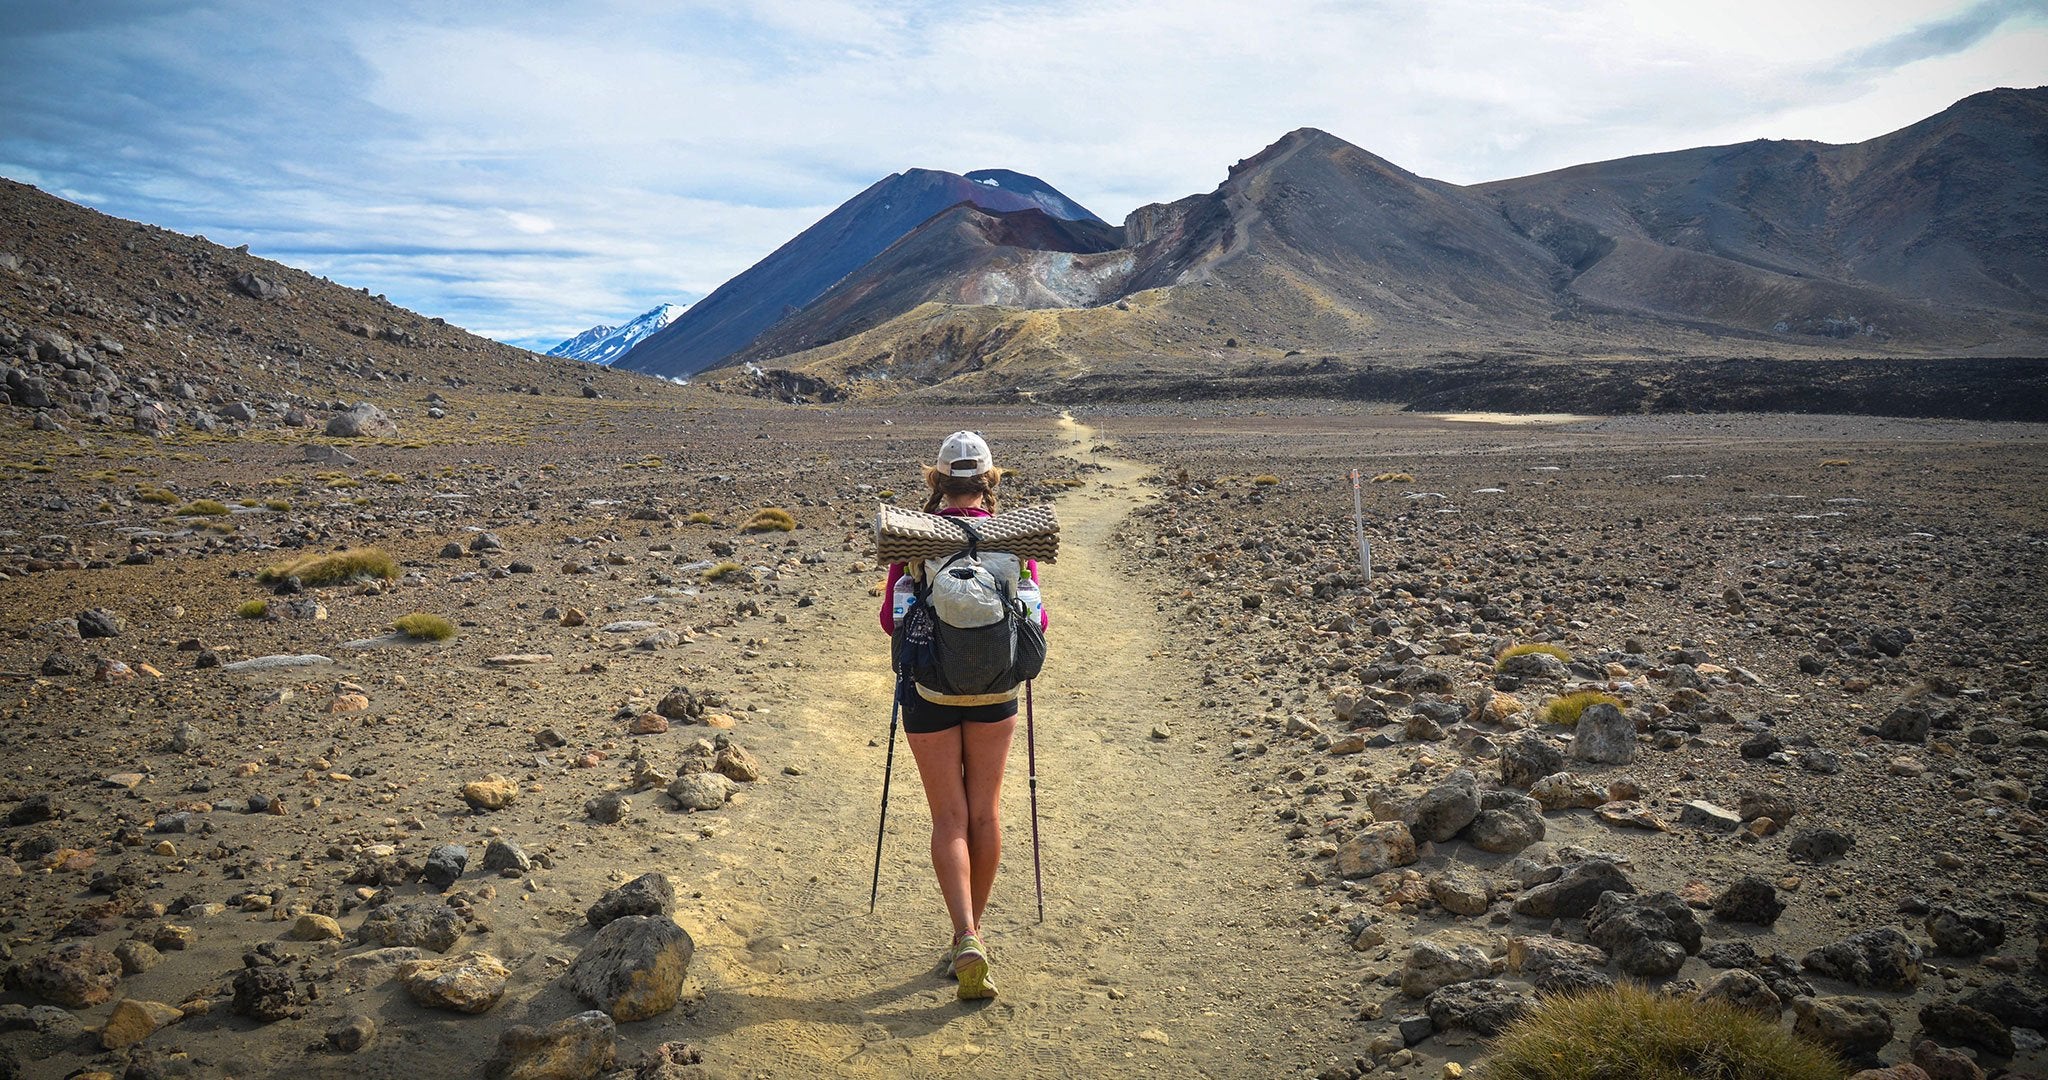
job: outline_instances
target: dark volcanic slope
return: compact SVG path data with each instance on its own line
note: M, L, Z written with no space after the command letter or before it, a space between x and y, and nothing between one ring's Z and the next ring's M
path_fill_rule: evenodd
M1116 292L1131 261L1127 256L1087 257L1119 248L1123 231L1094 220L1061 220L1036 208L1004 213L963 202L938 214L760 338L741 358L769 358L826 344L870 328L927 302L1035 307L1085 306Z
M1579 275L1573 291L1617 306L1744 327L1842 335L1929 337L1954 332L1913 300L2040 314L2048 297L2048 88L1981 92L1924 121L1858 145L1769 140L1622 159L1478 186L1510 220L1553 248Z
M998 212L1034 209L1100 224L1098 220L1040 180L1000 169L964 175L914 168L879 181L696 304L664 330L642 341L614 366L669 377L693 375L740 352L778 321L808 304L843 277L862 266L937 213L963 201Z

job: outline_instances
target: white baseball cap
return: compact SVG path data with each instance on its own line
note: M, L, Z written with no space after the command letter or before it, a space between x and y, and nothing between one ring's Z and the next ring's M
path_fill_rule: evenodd
M977 433L969 431L958 431L947 436L942 442L937 458L938 467L953 476L966 477L977 476L994 468L991 452L985 439Z

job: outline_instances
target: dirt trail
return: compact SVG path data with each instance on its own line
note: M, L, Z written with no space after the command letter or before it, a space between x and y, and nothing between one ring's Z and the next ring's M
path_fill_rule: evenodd
M1126 512L1150 499L1134 462L1095 456L1109 470L1061 501L1062 559L1046 572L1052 655L1035 693L1047 915L1035 925L1024 731L1020 728L1004 793L1005 859L987 921L1002 997L991 1003L961 1004L937 965L949 931L927 860L928 816L907 747L898 744L878 912L865 911L890 698L885 646L866 589L844 589L821 619L838 629L804 645L808 669L824 673L799 685L787 730L804 800L785 814L745 812L732 835L699 850L729 865L701 883L706 923L693 926L705 999L686 1014L623 1031L637 1043L686 1038L735 1075L958 1075L995 1069L1018 1076L1094 1076L1156 1071L1193 1076L1276 1076L1326 1056L1306 1032L1342 1032L1337 971L1354 967L1328 952L1338 935L1313 930L1270 822L1256 821L1244 780L1231 777L1223 718L1198 714L1195 674L1161 656L1165 628L1143 585L1118 571L1109 533ZM1072 454L1088 455L1095 433L1066 420Z

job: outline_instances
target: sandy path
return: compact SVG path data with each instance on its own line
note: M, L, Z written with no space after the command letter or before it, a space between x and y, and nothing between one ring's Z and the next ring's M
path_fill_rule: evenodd
M1054 612L1051 661L1037 685L1037 732L1046 894L1045 924L1034 923L1025 745L1021 725L1005 791L1006 858L987 920L1002 996L992 1003L960 1004L937 965L949 932L927 861L928 816L907 747L899 743L877 914L866 911L890 688L884 640L865 589L842 589L821 619L838 629L804 645L813 671L784 726L795 740L801 802L782 815L758 806L732 839L700 850L730 865L703 881L706 921L694 926L704 1000L685 1014L622 1032L640 1044L686 1038L734 1075L957 1075L997 1068L1015 1076L1089 1076L1147 1071L1200 1076L1276 1076L1324 1055L1296 1032L1343 1032L1334 971L1354 966L1329 951L1337 935L1312 929L1270 823L1258 821L1222 753L1196 747L1228 745L1222 718L1196 713L1194 673L1161 657L1164 618L1113 561L1109 532L1127 511L1149 499L1134 462L1096 457L1108 470L1062 501L1063 559L1047 571L1047 599ZM1097 438L1069 420L1074 450L1085 454ZM1172 739L1150 737L1159 723L1172 725Z

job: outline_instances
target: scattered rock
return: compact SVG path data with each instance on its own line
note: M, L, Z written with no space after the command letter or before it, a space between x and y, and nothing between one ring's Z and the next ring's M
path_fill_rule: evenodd
M1847 1057L1854 1058L1873 1053L1891 1041L1894 1028L1883 1003L1867 998L1847 996L1796 997L1791 1004L1797 1015L1794 1027L1795 1033L1813 1039Z
M1854 836L1844 831L1828 828L1814 828L1800 831L1792 836L1787 849L1788 855L1792 858L1814 863L1830 862L1841 858L1855 847Z
M663 873L649 872L607 892L587 910L586 917L591 927L600 928L620 918L635 915L668 918L675 910L674 886Z
M544 1029L517 1024L501 1032L496 1049L485 1065L486 1080L591 1080L614 1068L616 1051L616 1025L612 1017L597 1009L574 1015Z
M1581 917L1591 910L1605 892L1633 894L1636 888L1613 863L1606 859L1589 858L1569 868L1557 880L1536 886L1524 892L1514 903L1514 913L1535 918Z
M2002 1058L2012 1057L2016 1049L2012 1035L2006 1024L1993 1015L1957 1001L1936 1001L1921 1007L1918 1016L1922 1029L1938 1041L1972 1046Z
M494 811L502 809L516 801L519 791L519 783L497 774L491 774L483 779L466 783L461 790L462 797L473 808L483 811Z
M1636 749L1636 733L1634 723L1613 704L1599 703L1587 707L1581 714L1575 727L1569 753L1574 759L1593 763L1626 764L1633 761Z
M334 1051L344 1053L354 1053L368 1046L376 1036L376 1025L374 1019L366 1015L356 1014L345 1018L327 1031L325 1038L327 1046Z
M496 837L487 845L480 865L484 872L505 875L507 871L513 871L509 876L523 875L532 869L533 864L531 859L519 844Z
M421 874L422 879L439 891L444 891L459 880L466 868L468 860L468 849L462 846L445 843L431 850Z
M233 286L246 296L261 301L275 301L289 299L292 294L289 288L276 276L247 271L233 279Z
M122 974L122 964L116 956L86 942L70 942L40 956L15 965L8 973L9 986L67 1008L78 1009L88 1008L109 1001Z
M1412 943L1401 978L1401 990L1412 998L1425 998L1442 987L1464 981L1490 978L1497 969L1484 950L1473 944L1447 944L1426 938Z
M474 1014L486 1011L496 1004L506 988L510 972L498 957L477 950L460 956L408 961L399 965L396 976L414 1000L424 1006Z
M1932 940L1936 955L1973 956L1996 949L2004 943L2006 935L2005 923L2000 918L1982 913L1961 911L1946 905L1934 905L1924 920L1925 928Z
M1415 842L1407 825L1399 820L1367 824L1339 845L1335 858L1338 873L1345 878L1368 877L1397 867L1413 864L1417 858Z
M1515 792L1499 790L1482 793L1480 811L1462 834L1466 841L1480 850L1497 854L1514 854L1543 839L1547 830L1538 801Z
M1891 927L1878 927L1811 951L1800 962L1805 969L1862 987L1899 991L1910 990L1918 985L1921 973L1920 950L1900 931Z
M631 800L624 792L604 792L585 801L584 808L585 816L601 824L616 824L627 817L631 809Z
M678 777L667 789L669 796L675 800L680 808L686 810L714 810L722 807L731 796L734 785L732 780L721 774L710 772L701 772Z
M334 918L323 914L309 913L300 915L286 936L288 940L299 941L345 940L345 933Z
M690 936L666 916L626 915L606 923L568 970L568 986L578 998L604 1010L618 1021L637 1021L659 1015L674 1007L695 948Z
M1710 980L1695 997L1701 1002L1718 1001L1764 1016L1774 1021L1779 1017L1784 1004L1762 979L1748 970L1738 968L1723 971Z
M1461 769L1452 773L1447 780L1433 787L1418 799L1414 807L1414 820L1411 830L1416 839L1441 843L1451 839L1473 821L1481 808L1475 778L1468 770Z
M263 967L251 966L237 972L233 982L233 994L230 1007L233 1013L265 1024L295 1017L300 1013L301 1000L289 973L277 967Z
M1425 1009L1434 1026L1439 1030L1466 1029L1485 1036L1498 1035L1535 1005L1533 997L1523 990L1495 980L1477 980L1450 984L1432 993L1425 1001Z
M116 1004L101 1029L100 1044L103 1049L117 1050L143 1040L159 1029L183 1018L184 1011L166 1004L127 997Z
M1686 803L1680 810L1679 824L1714 832L1734 832L1742 826L1742 818L1736 813L1706 800L1694 800Z
M440 901L422 899L387 905L374 909L358 930L359 939L370 944L389 947L418 947L445 954L460 939L465 920L455 909Z
M1687 956L1700 950L1701 930L1689 907L1674 893L1667 891L1636 897L1617 892L1603 893L1586 916L1587 937L1592 943L1606 951L1623 973L1644 977L1661 977L1676 974Z
M368 402L361 402L347 411L333 416L326 425L325 434L331 437L356 438L360 437L377 438L395 437L400 433L397 424L377 406Z
M1499 766L1502 783L1519 788L1530 788L1538 779L1563 771L1564 756L1551 742L1535 732L1526 732L1520 737L1501 746Z
M1786 906L1779 898L1775 885L1761 876L1747 875L1734 883L1714 898L1712 909L1715 916L1723 921L1768 926L1773 925Z

